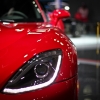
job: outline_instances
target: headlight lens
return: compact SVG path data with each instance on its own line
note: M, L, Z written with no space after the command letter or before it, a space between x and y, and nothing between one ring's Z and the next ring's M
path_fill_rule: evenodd
M20 68L11 79L7 84L4 89L3 92L6 93L21 93L33 90L39 89L47 86L51 84L55 79L58 73L60 67L61 61L62 53L60 49L56 49L58 50L54 50L41 53L37 55L31 59Z

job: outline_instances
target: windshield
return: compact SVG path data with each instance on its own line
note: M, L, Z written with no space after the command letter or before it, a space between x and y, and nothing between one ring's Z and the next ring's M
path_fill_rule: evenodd
M43 22L43 19L39 9L35 1L36 0L0 0L0 21L4 21L15 22Z

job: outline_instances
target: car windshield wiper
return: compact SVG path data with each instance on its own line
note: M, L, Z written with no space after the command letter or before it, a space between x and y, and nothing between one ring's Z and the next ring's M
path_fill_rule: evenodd
M16 21L8 19L7 19L0 19L0 22L12 22L12 23Z

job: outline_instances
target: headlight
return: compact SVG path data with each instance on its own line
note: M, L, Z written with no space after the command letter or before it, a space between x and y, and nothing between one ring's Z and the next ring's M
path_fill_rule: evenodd
M61 50L57 49L58 50L54 50L41 53L37 55L31 59L20 68L11 79L7 84L4 89L3 92L6 93L21 93L33 90L39 89L47 86L51 84L55 79L58 73L60 67L62 54Z

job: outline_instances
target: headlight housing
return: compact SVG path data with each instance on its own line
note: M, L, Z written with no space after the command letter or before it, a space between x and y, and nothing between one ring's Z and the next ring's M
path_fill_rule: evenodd
M47 86L51 84L55 79L58 73L60 67L62 55L62 51L59 49L55 50L53 50L44 52L37 55L25 63L15 74L10 80L5 87L3 91L5 93L21 93L34 90L42 88Z

